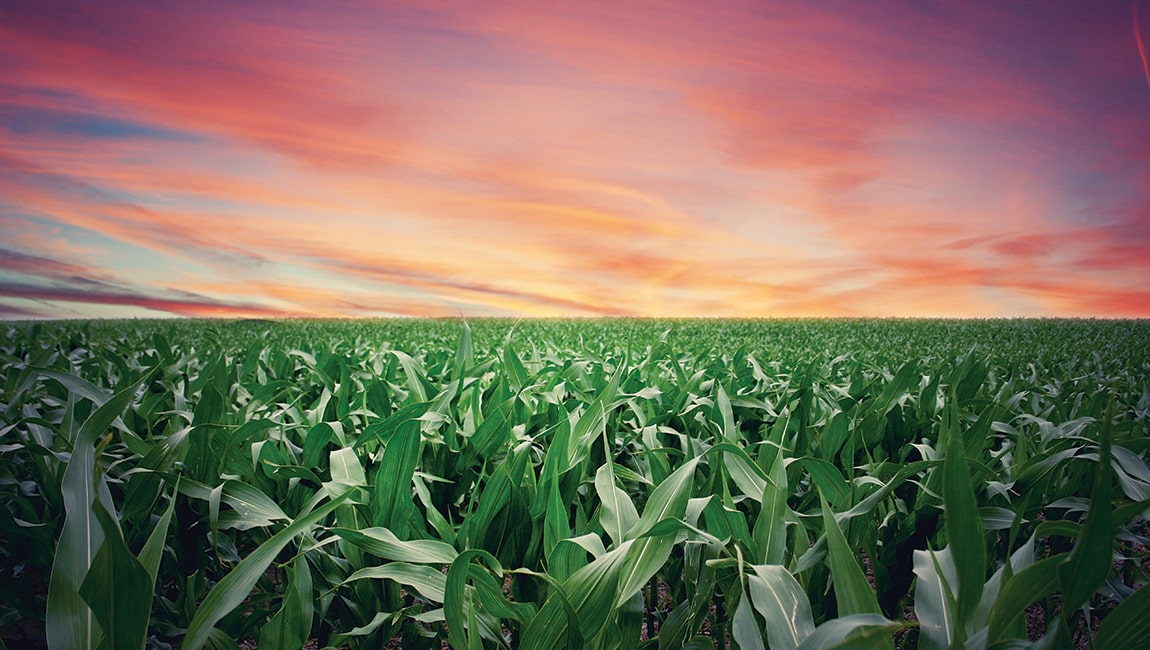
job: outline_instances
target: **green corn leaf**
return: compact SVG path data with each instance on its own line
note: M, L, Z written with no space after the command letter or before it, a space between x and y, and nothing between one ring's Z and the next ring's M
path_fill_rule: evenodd
M779 564L783 562L786 549L786 521L788 492L787 487L787 478L783 454L776 454L769 477L770 481L764 483L764 491L761 502L762 507L754 528L753 537L760 554L760 561L765 564Z
M408 536L409 521L415 510L412 483L414 472L418 464L422 446L420 429L414 422L402 426L386 445L376 476L375 497L372 502L374 511L373 518L374 525L390 528L400 539Z
M768 482L767 475L749 455L741 447L728 443L719 443L710 449L707 453L722 453L723 466L737 487L741 490L743 495L756 501L760 501L766 489Z
M100 632L92 612L81 596L79 590L104 539L103 530L94 512L94 502L100 497L106 510L113 510L105 481L96 471L95 443L134 398L139 383L121 390L105 402L85 420L76 436L71 458L64 472L61 489L66 515L52 564L46 613L46 627L48 646L54 650L69 648L96 648Z
M371 527L358 530L343 528L334 528L330 530L341 538L374 555L384 559L425 564L449 564L457 558L458 553L451 545L435 540L415 540L407 541L401 540L388 529L380 527Z
M118 523L106 510L100 501L96 499L91 506L104 534L104 540L79 590L81 596L91 609L102 631L100 650L143 649L145 644L152 602L153 584L147 571L130 551L123 538Z
M635 539L643 534L658 522L670 518L681 519L685 512L687 502L690 496L693 475L699 459L695 458L685 463L655 487L650 496L641 517L626 533L627 539Z
M480 549L468 549L459 554L451 564L444 582L444 614L448 629L450 646L456 650L470 650L474 648L482 648L482 643L475 603L472 599L473 593L466 590L466 583L473 559L482 559L498 572L503 573L498 560L489 553Z
M611 550L574 573L559 585L553 585L546 600L523 634L523 650L550 650L564 647L577 648L583 647L582 639L593 639L613 617L620 570L635 540L630 540Z
M600 522L603 526L605 531L614 543L618 544L624 541L624 533L632 528L638 522L639 516L635 507L629 496L621 489L617 487L613 470L613 463L606 462L596 471L595 482L596 490L601 502L602 511L600 517Z
M648 536L637 539L627 554L618 582L618 592L615 603L617 607L621 606L644 586L665 563L675 540L676 528L656 537ZM649 533L658 522L671 519L683 519L693 484L692 478L698 462L697 458L689 461L674 472L654 489L639 520L627 535L635 534L641 536Z
M809 602L805 593L792 574L780 565L754 565L752 574L747 576L748 590L755 607L766 623L766 632L769 645L772 650L794 650L815 630Z
M233 508L233 512L226 516L220 516L220 527L226 529L248 530L255 527L270 525L274 522L290 519L276 503L254 485L240 481L228 480L223 483L221 499Z
M453 380L458 381L464 377L464 373L475 365L475 360L472 341L472 332L468 323L465 318L462 323L462 328L459 339L456 352L453 375Z
M1059 585L1059 568L1066 560L1069 554L1063 553L1040 560L1014 575L1005 583L990 613L987 638L988 646L1004 639L1004 633L1013 622L1020 617L1031 604L1056 592Z
M302 466L310 468L318 466L321 460L323 450L330 442L334 434L332 426L326 422L320 422L309 429L304 441L302 457Z
M409 355L399 350L390 350L389 352L399 360L407 379L407 383L411 393L417 402L428 402L428 397L427 387L425 383L425 371L418 361Z
M346 481L350 484L359 486L366 485L367 481L363 467L354 449L349 446L330 451L329 458L329 467L332 481Z
M885 647L892 647L892 634L907 624L889 620L878 614L855 614L834 619L823 623L799 646L799 650L825 650Z
M749 597L744 590L741 595L732 620L731 636L741 650L766 650L763 640L763 633L755 619Z
M829 562L839 614L843 616L858 614L881 614L875 592L870 588L857 555L849 546L840 528L828 503L820 496L821 501Z
M470 438L469 443L480 457L489 457L500 449L505 448L508 442L509 427L503 426L513 408L513 402L509 401L500 406L491 413L489 413Z
M153 588L156 583L168 532L174 513L178 483L176 489L174 490L167 509L156 524L146 541L138 556L139 561L148 573Z
M281 607L260 630L258 647L267 650L293 650L303 647L310 635L313 611L312 576L306 558L301 555L295 559L289 583L281 600Z
M374 424L366 428L363 433L356 441L354 446L357 450L377 440L388 442L399 428L413 421L417 421L426 414L433 404L428 401L406 404L397 410L382 422Z
M984 586L982 598L976 611L968 626L975 630L985 630L990 616L1001 593L1004 582L1008 582L1015 575L1035 563L1035 539L1033 535L1011 555L1009 565L1005 562L995 572Z
M731 402L721 382L716 381L716 393L715 406L720 416L722 440L731 443L736 443L738 440L738 431L735 422Z
M838 411L829 420L822 436L819 452L823 460L832 461L846 442L850 435L849 425L850 421L848 414L842 411Z
M915 550L913 554L914 572L917 578L914 599L914 611L919 624L920 635L919 648L926 650L945 650L951 646L955 639L956 624L954 606L955 597L953 591L957 584L957 577L949 549L938 551Z
M512 387L518 392L527 386L529 382L526 371L522 363L510 344L510 342L506 342L503 351L503 366L504 372Z
M446 576L439 570L427 565L398 562L390 562L381 566L365 567L354 572L345 579L341 584L345 584L364 579L386 579L414 589L420 594L432 602L439 603L444 603L444 591L446 587Z
M983 528L965 454L965 449L957 420L957 401L952 387L950 402L944 409L946 449L942 470L942 488L948 545L955 564L957 575L957 591L956 630L960 631L959 641L963 641L961 630L979 603L985 578L986 550L983 534Z
M1089 600L1096 590L1105 582L1111 568L1113 543L1111 494L1112 490L1111 441L1111 424L1114 414L1115 402L1112 397L1100 428L1100 449L1087 517L1082 529L1083 533L1078 539L1066 563L1058 568L1063 600L1064 613L1073 611Z
M243 602L272 561L295 537L313 526L337 508L353 491L348 490L311 512L298 518L285 528L274 535L255 549L214 586L197 609L188 627L182 648L189 650L199 650L207 641L209 634L217 622Z
M847 509L850 505L850 488L842 474L833 464L822 459L807 457L798 461L803 468L807 470L812 480L833 508L840 510Z
M1098 650L1120 650L1137 647L1146 643L1150 636L1150 589L1145 585L1119 603L1103 620L1099 627L1094 647Z
M40 375L57 381L75 396L92 401L97 407L101 406L110 398L106 392L85 379L71 374L47 368L39 368L33 367L32 369Z

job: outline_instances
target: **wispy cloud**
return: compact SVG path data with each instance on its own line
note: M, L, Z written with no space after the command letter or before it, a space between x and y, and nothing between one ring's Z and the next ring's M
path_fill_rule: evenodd
M457 313L549 315L1146 315L1150 251L1150 97L1138 7L1004 2L945 7L897 0L839 6L784 3L586 2L348 2L338 12L305 3L209 3L195 8L114 0L103 4L53 1L0 7L0 223L12 233L0 254L0 318L51 314L52 304L121 305L176 314L453 315Z

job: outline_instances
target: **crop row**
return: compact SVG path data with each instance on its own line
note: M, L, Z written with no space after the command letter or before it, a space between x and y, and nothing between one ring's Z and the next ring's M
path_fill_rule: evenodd
M1117 359L1097 347L1126 330L1137 340L1149 339L1146 324L1122 322L917 323L920 328L947 327L1002 347L948 341L917 357L899 347L916 336L912 322L849 322L805 323L822 352L794 345L767 358L771 331L775 323L714 323L717 339L674 334L707 323L493 322L466 323L424 320L382 342L376 324L302 324L134 323L120 330L89 324L11 325L1 345L0 444L1 623L42 620L51 648L234 647L248 637L262 648L379 647L390 640L405 647L634 648L1026 647L1046 644L1120 648L1150 641L1150 591L1144 590L1150 477L1147 459L1150 388L1146 363L1133 352ZM1025 331L1060 331L1041 351ZM874 345L841 355L843 337ZM759 344L731 346L734 331Z

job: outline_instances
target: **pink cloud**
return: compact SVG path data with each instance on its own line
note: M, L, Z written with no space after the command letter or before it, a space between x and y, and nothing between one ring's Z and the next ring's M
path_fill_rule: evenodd
M1042 14L1011 3L945 8L898 1L836 8L806 5L588 2L547 6L508 2L347 4L339 13L305 6L215 5L193 11L165 5L64 3L0 9L0 56L11 62L0 75L0 210L7 222L28 218L105 238L107 250L66 267L25 265L19 272L50 280L91 271L92 277L123 283L115 252L138 247L164 264L136 282L141 293L198 287L195 309L208 314L217 302L326 315L373 313L448 315L462 309L511 314L849 315L1145 314L1150 160L1143 64L1130 37L1129 10L1056 8ZM104 300L143 300L126 291L103 291ZM12 252L33 259L36 246L22 241ZM19 120L40 114L32 129Z

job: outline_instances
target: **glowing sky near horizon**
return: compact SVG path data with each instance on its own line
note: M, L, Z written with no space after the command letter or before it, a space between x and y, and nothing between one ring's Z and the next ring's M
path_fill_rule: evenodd
M1043 316L1150 317L1150 74L1143 37L1150 31L1150 7L1124 2L694 2L609 1L341 2L46 2L0 3L0 319L181 316Z

